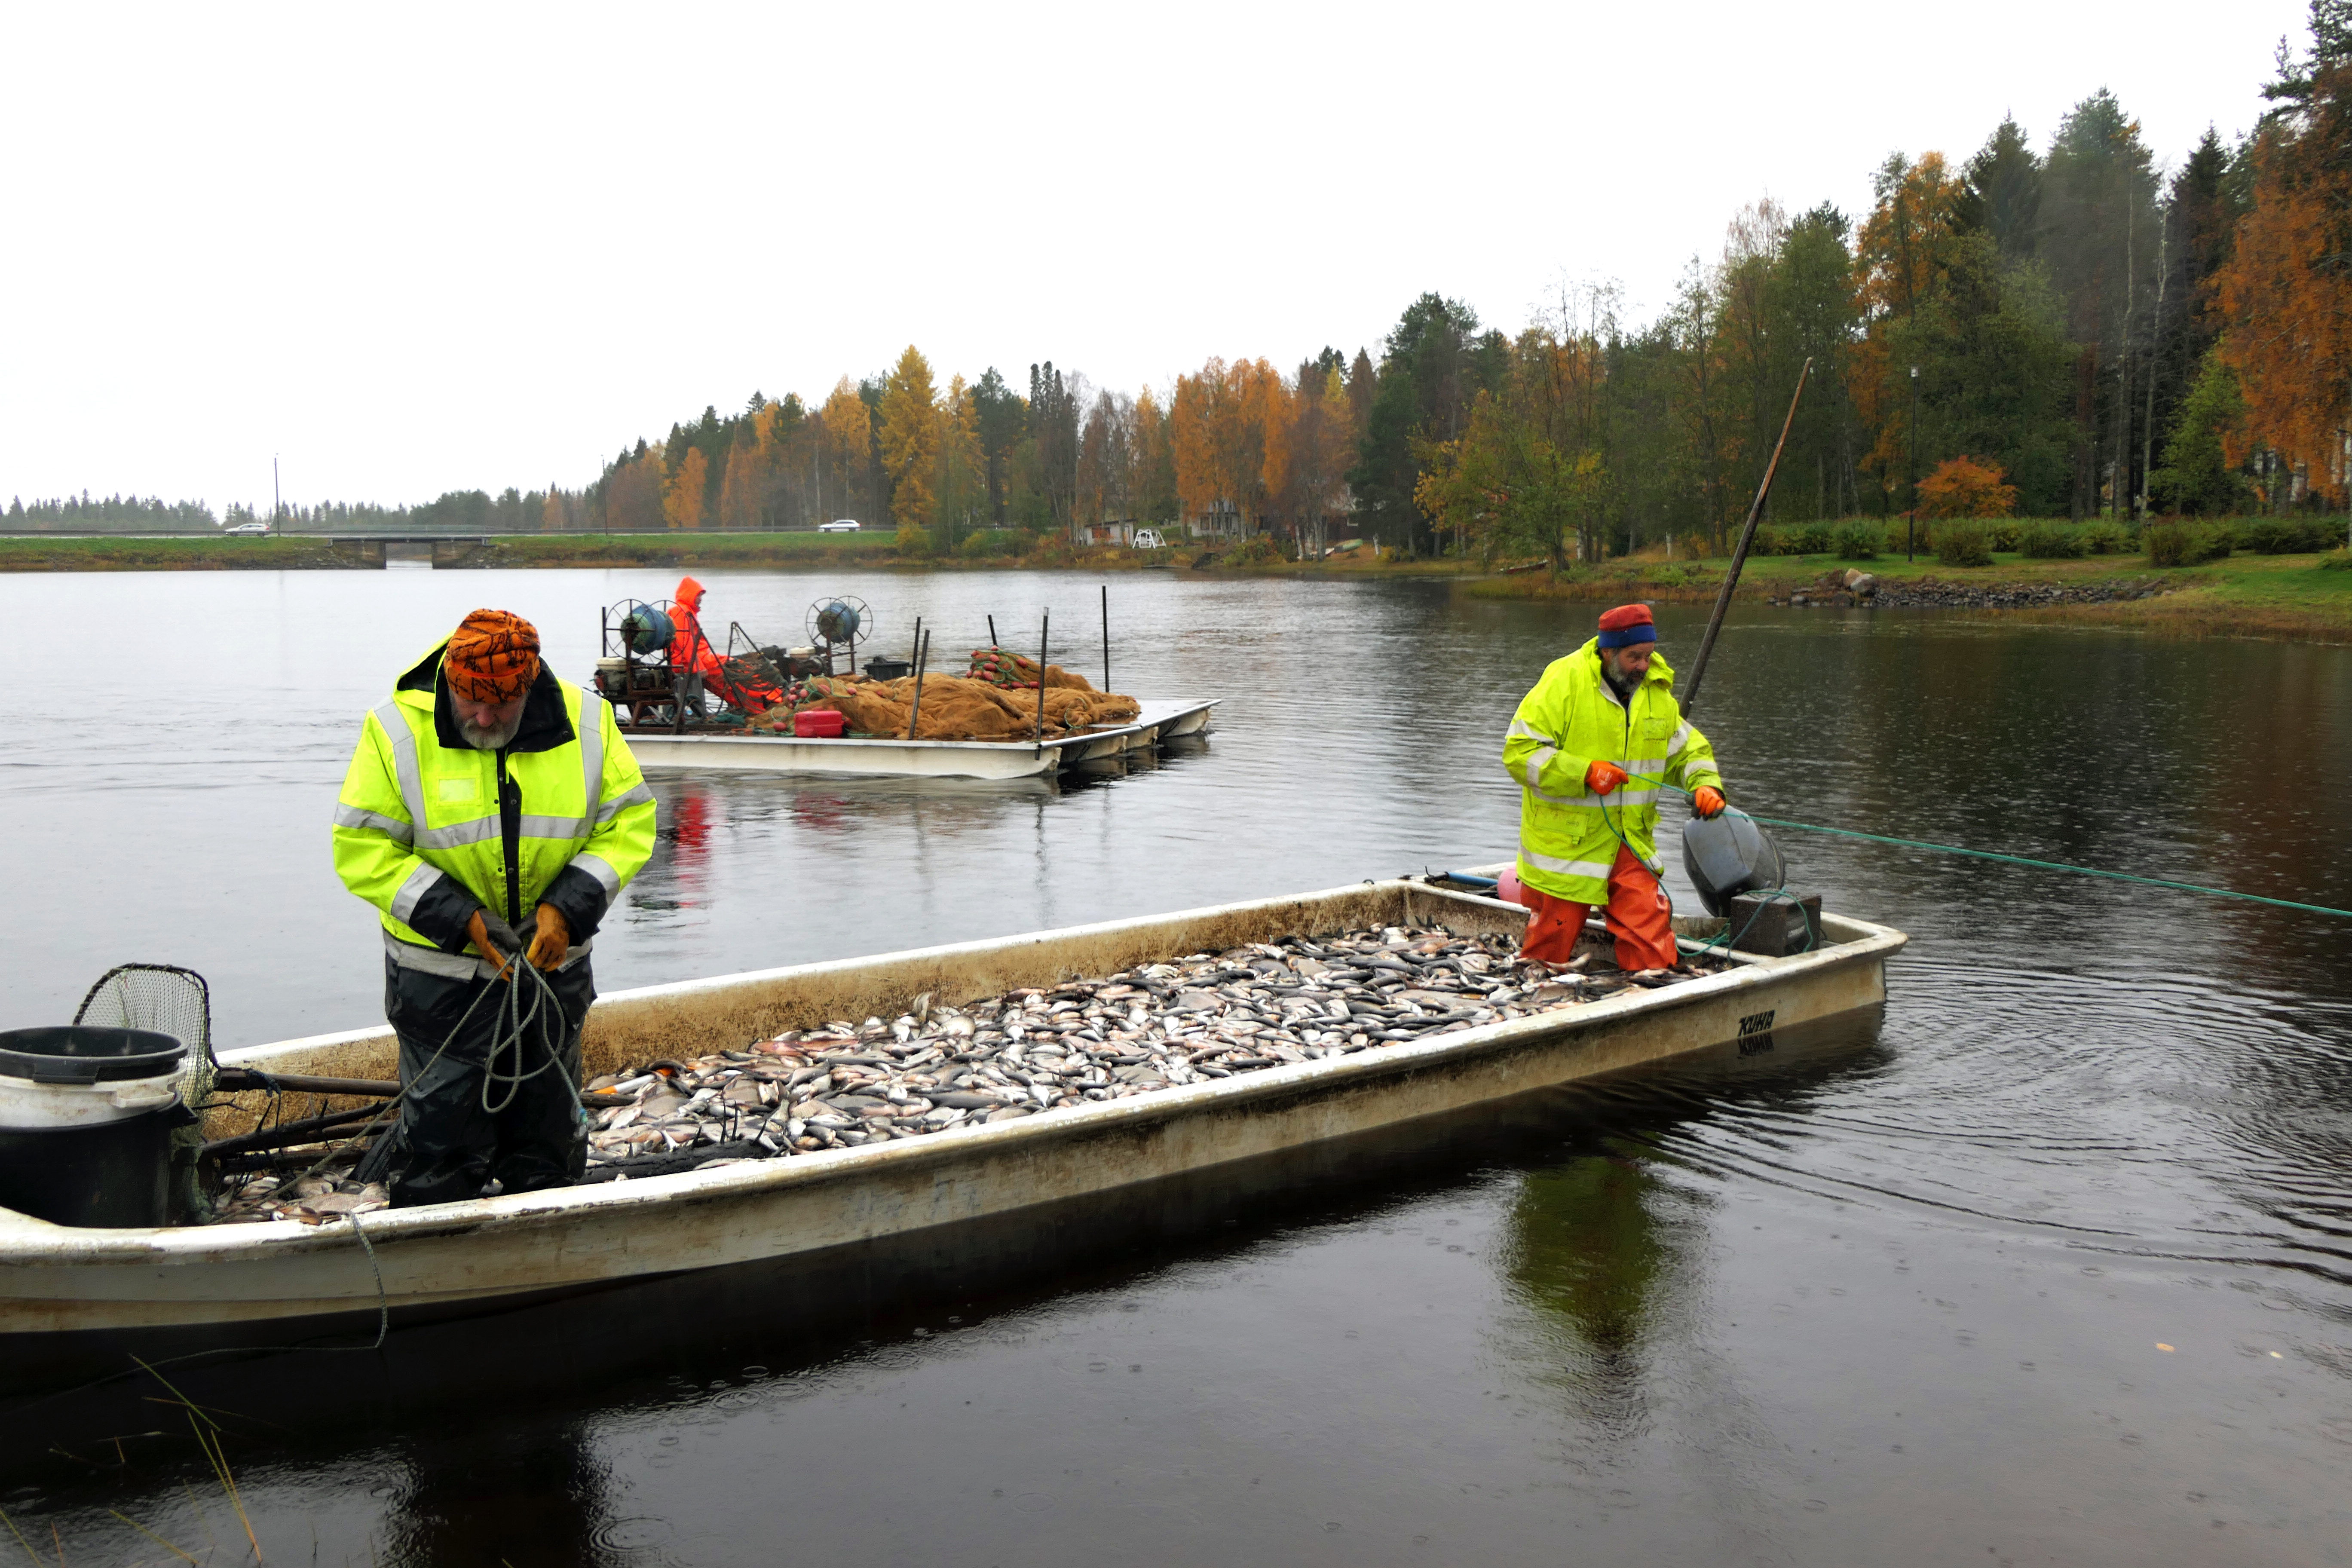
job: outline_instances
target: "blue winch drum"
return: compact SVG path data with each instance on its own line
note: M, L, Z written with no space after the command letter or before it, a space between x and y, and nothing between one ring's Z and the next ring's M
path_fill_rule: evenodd
M623 617L621 630L630 652L642 657L650 657L669 647L675 636L675 626L666 613L648 605L640 605Z

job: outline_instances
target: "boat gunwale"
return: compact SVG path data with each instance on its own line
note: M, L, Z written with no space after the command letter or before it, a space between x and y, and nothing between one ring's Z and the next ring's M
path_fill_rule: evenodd
M1836 944L1783 959L1729 953L1741 962L1716 973L1664 987L1630 990L1606 999L1279 1067L993 1123L963 1122L942 1131L872 1146L750 1161L709 1169L369 1214L362 1227L368 1242L385 1244L478 1231L511 1232L625 1211L734 1201L766 1192L856 1181L884 1171L897 1175L1039 1142L1076 1142L1205 1111L1339 1090L1434 1066L1474 1061L1555 1037L1580 1034L1641 1013L1675 1011L1734 993L1886 957L1908 942L1903 931L1847 917L1824 915L1823 927L1840 936ZM16 1261L45 1267L241 1264L352 1247L361 1223L247 1224L103 1230L60 1226L0 1208L0 1269ZM1400 877L1322 890L1031 933L665 984L612 994L604 1003L693 995L719 989L870 967L1000 952L1009 948L1136 932L1160 926L1387 891L1468 905L1483 914L1518 907ZM224 1066L308 1047L382 1037L381 1027L279 1042L222 1054Z

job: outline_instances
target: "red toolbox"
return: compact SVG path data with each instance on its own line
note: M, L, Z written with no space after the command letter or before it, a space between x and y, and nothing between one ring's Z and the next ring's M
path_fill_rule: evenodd
M802 738L843 738L846 725L845 716L838 711L825 710L803 710L793 715L793 735Z

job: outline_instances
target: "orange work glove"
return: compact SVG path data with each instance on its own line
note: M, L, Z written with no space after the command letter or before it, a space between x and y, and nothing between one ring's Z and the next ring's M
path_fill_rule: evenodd
M1624 770L1605 760L1596 759L1589 764L1585 776L1585 784L1589 792L1598 795L1605 795L1616 792L1626 783L1629 776Z
M509 961L521 945L520 940L503 920L478 908L469 919L466 931L475 952L492 965L501 978L505 978Z
M1720 791L1712 786L1701 785L1694 793L1692 798L1694 810L1701 818L1712 818L1723 812L1727 803Z
M528 959L534 966L543 971L552 970L562 963L568 952L571 935L567 921L560 911L551 905L541 902L536 909L536 931L529 947Z

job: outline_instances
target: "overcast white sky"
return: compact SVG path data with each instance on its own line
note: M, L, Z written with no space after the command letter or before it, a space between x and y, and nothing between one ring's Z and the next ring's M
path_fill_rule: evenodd
M0 108L6 223L0 237L0 496L121 491L267 504L278 453L289 500L422 501L450 489L585 483L606 454L699 412L881 370L911 341L946 377L1049 358L1102 385L1160 384L1213 353L1294 363L1326 345L1371 347L1413 296L1435 289L1513 328L1559 277L1621 279L1636 317L1653 315L1691 255L1716 256L1732 212L1759 195L1864 210L1871 169L1894 149L1966 156L2010 110L2042 145L2066 108L2104 85L2117 93L2159 155L2177 162L2210 121L2231 137L2252 124L2278 37L2306 43L2304 0L2205 4L1522 5L1436 5L461 6L12 5Z

